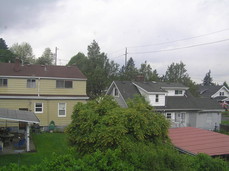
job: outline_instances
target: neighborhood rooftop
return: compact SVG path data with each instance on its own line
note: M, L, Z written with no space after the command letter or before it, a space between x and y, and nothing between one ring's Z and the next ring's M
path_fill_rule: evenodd
M195 155L199 153L205 153L211 156L228 155L229 153L229 136L215 132L210 131L197 128L189 127L184 127L180 128L170 128L169 131L169 136L172 142L180 151L191 154Z
M85 80L86 78L82 72L75 66L64 66L44 65L32 65L28 64L22 65L15 63L0 63L0 76L15 77L21 77L19 76L27 77L40 77L59 78L79 79L83 79Z

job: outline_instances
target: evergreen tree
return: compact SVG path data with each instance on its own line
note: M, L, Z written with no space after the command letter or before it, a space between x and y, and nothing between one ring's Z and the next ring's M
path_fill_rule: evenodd
M203 80L203 85L205 86L214 85L213 80L211 76L211 70L209 70L208 74L207 72Z
M119 76L120 74L120 79L123 80L130 81L135 80L138 74L138 70L135 66L135 64L133 58L131 57L127 62L126 66L123 66L120 71Z
M5 63L12 62L10 63L14 62L15 58L15 56L9 49L8 51L8 47L4 39L0 38L0 62L4 62Z
M151 67L148 63L147 65L147 61L144 62L146 63L142 63L140 69L139 68L139 73L144 76L144 81L158 81L159 79L158 72L157 74L156 68L153 72Z

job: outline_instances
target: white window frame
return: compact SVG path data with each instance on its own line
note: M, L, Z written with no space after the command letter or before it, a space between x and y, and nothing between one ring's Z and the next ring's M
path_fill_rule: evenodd
M38 102L34 103L34 113L43 113L43 104L42 102ZM42 109L41 111L36 111L37 108L40 108L40 107L36 107L36 104L41 104L42 105L41 108Z
M36 88L36 79L27 79L27 88Z
M61 102L59 103L58 104L58 117L66 117L67 109L66 110L67 106L67 103ZM65 106L64 107L65 115L60 115L60 104L64 104Z
M1 87L7 87L8 85L8 79L2 78L0 78L1 81L2 79L0 86ZM4 86L4 81L6 81L6 84Z
M180 95L184 92L182 90L175 90L175 95Z
M166 117L167 119L172 120L172 113L166 113ZM170 118L167 116L170 115Z
M224 92L219 92L220 97L221 96L224 96Z
M159 101L159 94L156 94L155 97L155 102L158 103Z
M119 97L119 92L117 88L115 86L113 90L113 94L115 97ZM117 95L116 93L117 91Z

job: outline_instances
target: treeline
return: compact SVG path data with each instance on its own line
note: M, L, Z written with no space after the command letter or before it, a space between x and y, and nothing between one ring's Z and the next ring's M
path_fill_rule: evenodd
M30 44L25 42L24 42L20 44L16 43L9 47L8 46L5 41L4 39L0 38L0 62L2 62L6 63L11 62L11 63L15 62L15 59L18 58L20 59L22 63L27 64L33 64L50 65L54 64L54 54L51 50L50 48L46 48L41 56L37 58L36 59L34 53L33 55L33 50Z

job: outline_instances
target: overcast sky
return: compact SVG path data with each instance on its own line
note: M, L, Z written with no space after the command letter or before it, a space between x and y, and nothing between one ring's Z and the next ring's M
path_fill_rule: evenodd
M173 62L178 63L181 61L185 64L189 74L194 81L200 83L206 74L210 69L214 82L221 84L225 81L229 82L229 0L191 0L187 1L181 0L61 0L0 0L0 35L6 42L9 47L16 43L28 42L32 47L36 57L40 56L46 47L50 47L54 51L55 47L59 47L58 54L58 64L65 65L70 59L70 58L80 52L87 54L87 47L94 39L98 42L102 52L107 53L109 59L123 65L125 48L127 46L128 54L128 58L132 56L137 66L146 61L151 64L152 68L157 70L160 75L164 74L168 66Z

